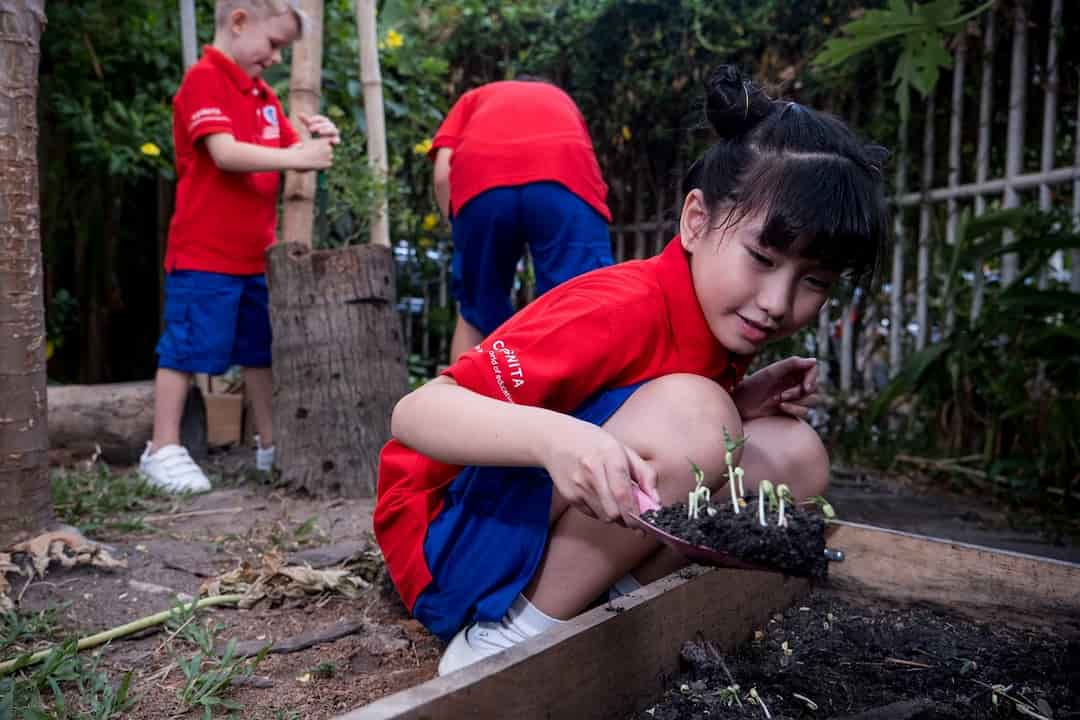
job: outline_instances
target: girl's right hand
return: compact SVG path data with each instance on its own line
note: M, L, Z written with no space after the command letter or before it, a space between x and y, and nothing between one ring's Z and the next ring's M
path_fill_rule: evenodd
M648 495L659 502L656 471L632 449L624 445L608 432L593 424L570 418L574 425L568 425L566 430L548 434L543 463L558 490L571 504L584 513L606 522L617 522L630 526L631 518L640 512L634 489L634 482Z

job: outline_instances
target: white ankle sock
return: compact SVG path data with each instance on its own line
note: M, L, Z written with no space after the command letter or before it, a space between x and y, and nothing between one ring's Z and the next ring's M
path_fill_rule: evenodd
M642 584L631 574L628 573L616 582L608 591L608 597L609 601L631 593L642 588Z
M523 594L519 594L509 609L503 621L508 626L517 630L526 637L532 637L566 622L552 617L546 614L529 601Z

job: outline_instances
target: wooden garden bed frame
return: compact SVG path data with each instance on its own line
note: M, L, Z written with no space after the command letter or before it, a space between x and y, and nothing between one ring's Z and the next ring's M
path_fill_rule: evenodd
M774 614L794 604L810 589L807 581L771 573L690 567L603 607L593 609L556 630L455 673L397 693L343 715L335 720L460 720L464 718L623 718L659 699L677 668L679 651L684 641L703 636L727 651L744 642ZM1054 624L1058 631L1080 634L1080 565L864 525L838 522L830 530L829 546L844 551L845 561L831 564L829 586L844 592L896 601L937 604L978 618Z

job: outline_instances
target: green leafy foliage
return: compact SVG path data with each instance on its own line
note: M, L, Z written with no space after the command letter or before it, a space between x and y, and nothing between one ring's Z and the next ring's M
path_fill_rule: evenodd
M887 8L868 10L856 19L843 26L843 36L831 38L813 60L813 64L820 69L830 69L848 62L857 55L883 44L897 42L901 47L890 81L897 86L895 98L903 117L910 115L910 89L914 87L924 98L935 88L941 70L952 67L952 57L946 46L946 34L955 32L966 22L992 7L993 1L989 1L966 13L962 13L962 0L934 0L930 2L909 4L907 0L890 0Z
M1039 288L1038 276L1055 250L1080 248L1080 237L1066 212L1023 208L989 213L977 219L966 216L950 267L943 304L958 309L957 327L935 344L909 357L903 367L870 406L868 427L874 427L895 411L893 426L900 422L908 446L926 448L936 455L976 455L992 489L1002 489L1014 498L1034 497L1059 501L1074 490L1080 461L1080 398L1075 380L1080 374L1080 297L1060 287ZM985 262L1006 252L1019 253L1021 268L1017 280L1006 288L995 281L988 285L984 308L976 319L964 314L970 303L970 286L960 275L975 262ZM1010 229L1017 239L1003 246L1002 233ZM993 266L980 264L981 272L989 273Z

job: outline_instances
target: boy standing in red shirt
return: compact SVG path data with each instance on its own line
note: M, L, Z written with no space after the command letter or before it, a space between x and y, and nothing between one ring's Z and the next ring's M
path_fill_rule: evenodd
M273 461L271 414L270 328L264 252L275 240L280 171L326 169L332 164L332 146L340 141L336 126L324 116L300 116L308 131L319 138L302 141L283 112L278 98L260 76L268 67L281 61L281 50L301 36L306 20L294 0L217 0L214 44L205 47L202 59L188 71L174 99L174 139L178 180L175 212L171 222L165 264L166 273L164 327L157 349L159 365L155 380L154 434L140 460L140 472L151 484L172 492L209 490L209 481L179 442L179 424L192 373L220 374L234 363L245 367L245 382L251 396L259 442L255 465L269 471Z

